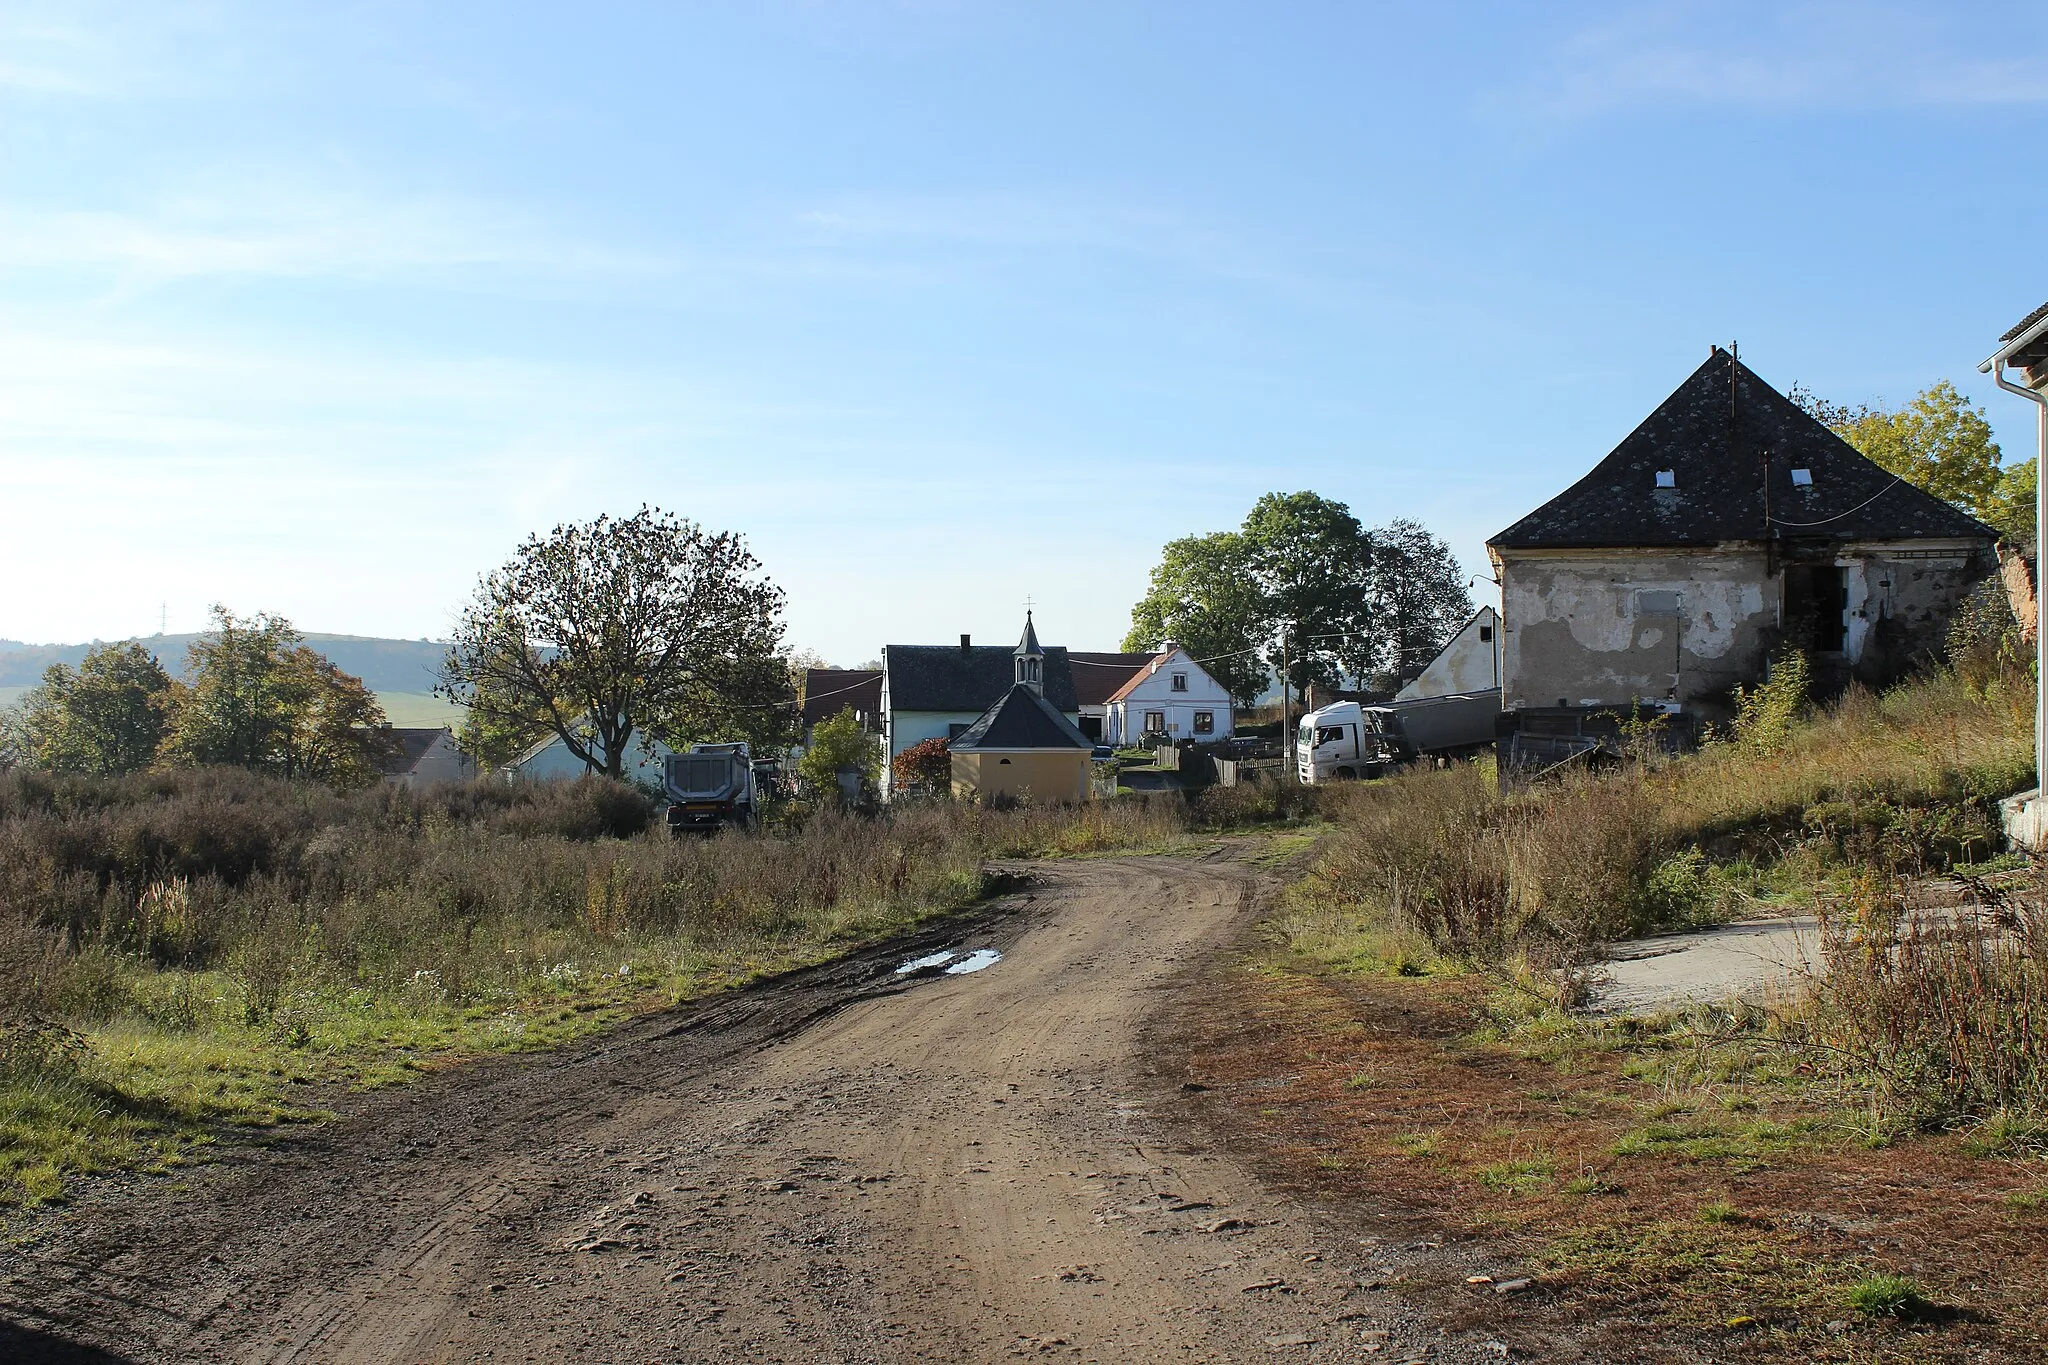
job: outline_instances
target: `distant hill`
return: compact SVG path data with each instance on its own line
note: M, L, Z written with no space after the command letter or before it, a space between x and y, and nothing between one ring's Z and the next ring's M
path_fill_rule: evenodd
M445 642L393 639L327 634L307 634L304 640L345 672L359 677L376 693L423 694L430 692L446 649ZM57 662L77 667L91 645L37 645L0 639L0 688L29 687L40 682L43 671ZM187 649L199 636L194 633L139 637L136 642L151 651L174 676L183 674Z

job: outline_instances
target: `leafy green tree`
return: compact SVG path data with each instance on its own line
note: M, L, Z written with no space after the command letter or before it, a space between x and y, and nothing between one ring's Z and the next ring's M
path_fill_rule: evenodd
M1977 515L2009 542L2031 544L2037 537L2037 460L2030 459L2001 468L1998 482L1989 498L1978 508Z
M1310 492L1263 495L1248 514L1241 531L1255 578L1266 600L1269 641L1266 658L1277 675L1284 660L1297 696L1313 683L1339 687L1345 673L1364 674L1374 661L1372 571L1374 546L1370 535L1346 505Z
M1251 706L1267 684L1267 672L1258 654L1268 640L1269 605L1252 575L1247 548L1238 532L1221 532L1175 540L1165 545L1144 597L1133 607L1131 627L1122 645L1128 651L1155 650L1169 638L1188 649L1241 705Z
M1902 408L1835 405L1796 385L1789 397L1873 462L1986 522L2009 538L2032 538L2034 473L2031 461L2007 468L1983 412L1944 379L1928 387Z
M156 657L134 642L93 646L76 670L59 663L45 670L41 684L25 697L21 708L22 746L28 762L48 769L106 775L137 771L152 765L168 729L173 682Z
M1375 607L1373 666L1383 687L1391 691L1420 675L1472 613L1473 605L1467 584L1447 544L1412 519L1399 518L1370 533L1373 544L1371 592Z
M1144 597L1135 605L1125 649L1151 649L1168 637L1187 645L1240 703L1251 704L1286 661L1297 694L1314 682L1336 687L1345 679L1405 677L1420 671L1472 610L1462 577L1447 547L1416 522L1401 518L1378 530L1367 530L1344 504L1310 492L1265 495L1237 530L1179 539L1166 545Z
M812 791L828 795L834 802L843 799L843 793L838 783L838 773L847 767L860 771L864 784L873 784L879 771L880 757L878 742L862 728L851 707L846 707L838 715L814 725L809 745L797 764L798 775Z
M284 776L306 778L344 787L366 785L381 777L383 761L396 747L380 704L361 679L346 673L318 652L301 644L280 657L274 678L279 701L272 762Z
M543 709L524 712L507 701L494 701L470 704L456 730L457 746L475 761L480 771L488 772L504 768L520 758L543 739L554 734Z
M644 732L678 748L703 739L745 739L761 745L787 741L795 715L788 672L780 651L784 593L759 573L760 565L737 534L713 532L645 505L634 516L558 526L545 537L530 536L504 566L483 577L454 634L436 691L468 708L483 724L543 724L592 770L622 778L632 739Z
M169 758L184 764L237 766L347 786L375 781L391 742L383 709L363 683L303 643L303 638L286 618L262 613L243 619L218 604L212 610L212 628L188 648L187 683L173 685L175 721L164 748Z
M302 644L302 637L287 619L262 612L244 619L217 603L211 610L211 628L187 649L187 682L176 685L175 723L167 749L173 760L188 765L225 765L267 770L273 767L285 698L279 671L285 655Z

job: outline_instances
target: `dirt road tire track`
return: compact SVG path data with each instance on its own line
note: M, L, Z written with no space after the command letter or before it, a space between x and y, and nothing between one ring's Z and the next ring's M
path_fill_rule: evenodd
M615 1360L833 1362L1039 1358L1104 1361L1404 1359L1423 1326L1359 1286L1369 1254L1193 1135L1170 1133L1157 1112L1175 1085L1147 1049L1158 1011L1256 915L1259 876L1236 862L1126 858L1041 865L1031 889L891 945L700 1005L646 1018L563 1053L488 1062L355 1100L341 1121L196 1172L183 1192L85 1204L3 1265L0 1310L26 1341L72 1340L136 1361ZM905 958L947 945L1003 948L1006 957L985 972L905 982L894 971ZM1483 1349L1437 1340L1434 1360L1489 1359ZM1393 1332L1368 1356L1361 1332Z

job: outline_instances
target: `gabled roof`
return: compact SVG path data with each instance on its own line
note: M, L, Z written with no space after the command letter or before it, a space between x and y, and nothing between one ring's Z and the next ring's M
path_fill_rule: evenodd
M2000 338L1999 351L1979 369L1989 372L2000 362L2029 372L2028 383L2037 385L2039 372L2048 365L2048 332L2044 332L2042 324L2048 317L2048 302L2030 313Z
M414 767L441 736L453 733L446 727L387 727L379 732L390 740L390 746L385 751L380 771L387 776L401 776L411 772Z
M949 741L948 750L954 753L982 750L1092 750L1094 743L1060 713L1055 706L1028 686L1016 684L961 735Z
M882 671L866 669L847 670L814 668L806 670L802 722L807 727L831 718L850 706L857 714L874 714L880 711Z
M1127 699L1132 692L1148 678L1154 674L1167 657L1163 652L1149 657L1146 666L1136 672L1122 684L1109 700L1113 702Z
M1067 656L1072 670L1072 681L1078 703L1084 706L1105 704L1128 682L1145 668L1155 656L1152 652L1092 652L1070 651Z
M897 711L955 712L980 713L999 700L1016 682L1016 650L1007 646L889 645L883 649L891 708ZM1044 650L1043 681L1046 696L1060 712L1079 710L1066 650L1056 646Z
M2048 316L2048 303L2045 303L2031 312L2017 324L2000 337L2000 343L2013 341L2035 324Z
M1155 675L1161 668L1165 667L1169 659L1178 655L1180 666L1194 673L1200 674L1212 685L1216 685L1214 678L1195 661L1178 650L1160 652L1146 657L1146 666L1140 669L1127 679L1109 699L1111 703L1127 699L1147 678Z
M1583 479L1488 541L1495 548L1682 546L1765 540L1767 523L1774 539L1881 540L1937 538L1993 540L1996 532L1944 501L1897 477L1863 456L1718 346L1698 369ZM1810 471L1811 486L1794 486L1794 469ZM1658 488L1659 471L1672 471L1672 487Z

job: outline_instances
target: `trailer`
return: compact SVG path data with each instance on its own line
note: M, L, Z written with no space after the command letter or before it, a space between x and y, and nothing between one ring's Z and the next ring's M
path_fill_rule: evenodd
M1379 777L1390 770L1424 760L1448 761L1478 755L1493 744L1500 708L1500 689L1376 705L1340 701L1307 714L1302 718L1296 749L1298 779L1304 784L1313 785L1336 780Z
M746 743L695 744L685 753L670 754L664 762L664 793L668 802L664 819L672 837L686 833L715 834L725 828L752 830L758 826L758 780Z

